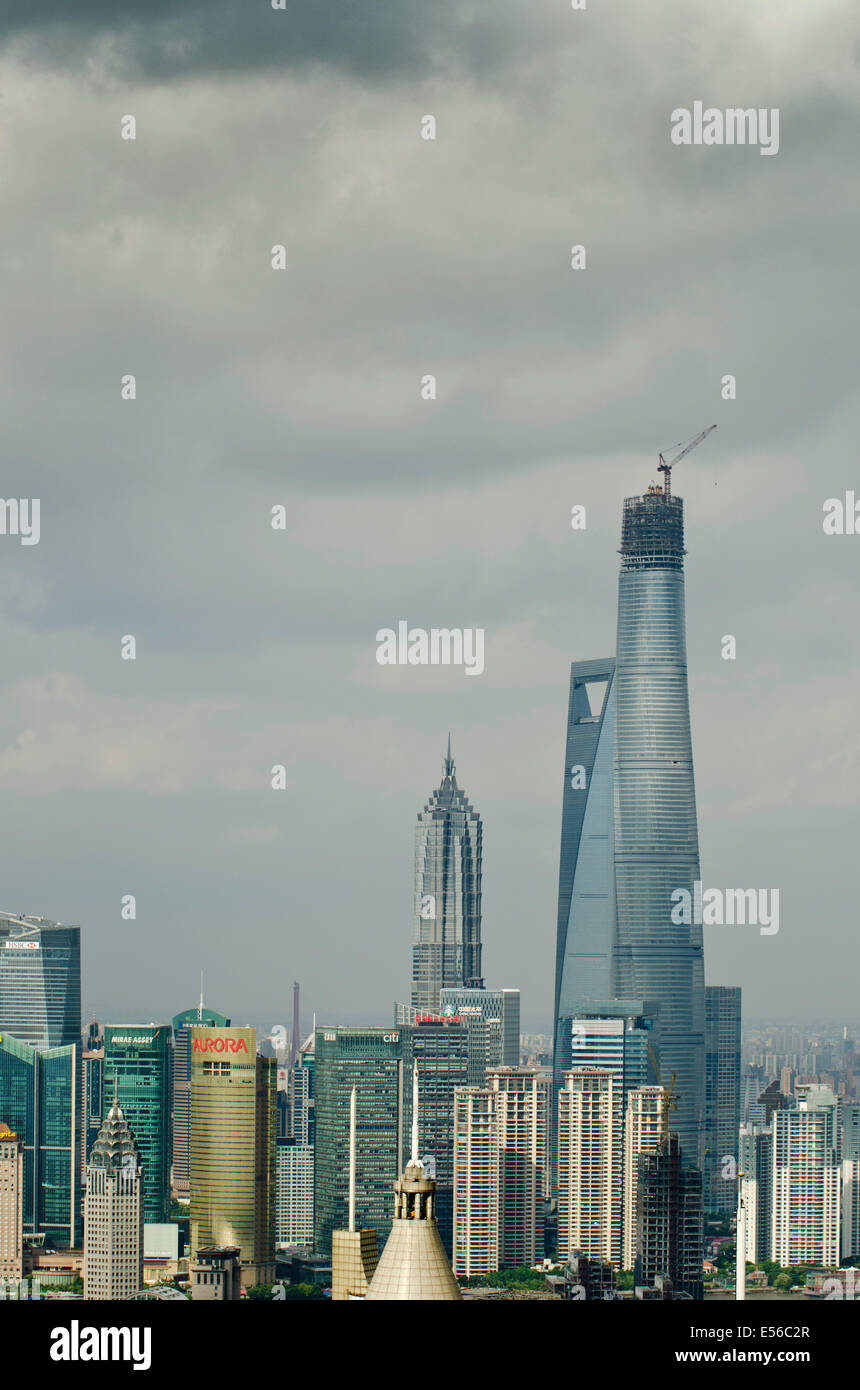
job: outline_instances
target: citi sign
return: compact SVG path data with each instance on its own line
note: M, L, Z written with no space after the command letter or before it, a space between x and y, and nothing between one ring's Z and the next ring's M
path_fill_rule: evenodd
M205 1038L195 1037L192 1043L192 1050L196 1052L229 1052L233 1053L240 1052L248 1053L247 1042L242 1038L220 1037L209 1037Z

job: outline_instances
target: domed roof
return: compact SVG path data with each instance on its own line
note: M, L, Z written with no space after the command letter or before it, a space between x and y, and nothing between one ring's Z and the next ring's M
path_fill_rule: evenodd
M115 1098L113 1103L95 1141L88 1161L90 1165L112 1169L136 1167L140 1165L140 1155L135 1138Z
M390 1234L366 1295L368 1301L462 1301L462 1295L441 1240L434 1215L436 1182L424 1176L422 1164L413 1158L402 1177L395 1183L395 1217Z

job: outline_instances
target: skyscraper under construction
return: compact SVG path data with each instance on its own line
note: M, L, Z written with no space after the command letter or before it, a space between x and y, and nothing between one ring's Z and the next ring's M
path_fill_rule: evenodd
M704 968L701 924L672 922L672 893L681 888L691 893L700 872L687 680L684 593L683 502L670 494L667 488L651 487L646 494L626 499L623 507L616 660L573 664L566 753L559 895L556 989L556 1051L570 1019L597 997L647 999L657 1004L654 1033L663 1077L676 1079L677 1110L672 1118L687 1162L699 1164L702 1158L705 1079L704 1058Z

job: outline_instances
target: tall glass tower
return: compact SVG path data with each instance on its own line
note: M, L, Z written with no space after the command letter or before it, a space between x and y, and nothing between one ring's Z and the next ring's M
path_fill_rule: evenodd
M438 1013L441 987L481 986L481 881L482 825L480 817L457 785L450 735L442 782L419 814L415 841L415 900L414 913L412 1006L421 1013Z
M687 681L684 594L683 502L654 487L644 495L624 500L616 657L612 660L573 663L571 674L560 863L555 1008L556 1086L564 1063L564 1044L572 1017L590 1013L593 1000L646 999L654 1006L654 1044L666 1086L674 1075L677 1107L671 1118L687 1163L702 1164L705 1097L705 1010L702 925L672 923L673 891L684 888L691 894L700 873Z
M42 1049L81 1043L80 926L62 926L43 918L0 913L0 1032L9 1034L21 1041Z
M683 502L653 487L646 495L625 499L623 510L616 661L616 715L614 773L614 840L616 923L613 995L654 999L660 1006L655 1029L664 1084L674 1075L677 1106L672 1118L686 1161L699 1167L702 1161L705 1099L705 1005L702 924L676 925L672 920L672 893L681 888L692 894L700 869L687 679L683 558Z

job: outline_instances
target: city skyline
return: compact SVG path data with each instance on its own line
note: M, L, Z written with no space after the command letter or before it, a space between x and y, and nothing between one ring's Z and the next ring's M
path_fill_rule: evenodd
M0 20L3 91L8 93L9 258L3 269L6 493L42 500L39 544L2 537L0 630L9 676L0 705L0 828L10 850L3 905L83 926L86 1010L121 1018L158 1009L164 955L190 988L204 965L213 999L231 995L233 1015L282 1014L280 983L258 961L290 939L286 980L301 978L309 1011L382 1016L406 992L399 949L412 913L411 823L449 727L485 826L483 920L489 982L522 988L524 1018L552 1018L560 716L570 663L607 651L613 623L618 501L657 478L657 452L715 419L719 431L677 470L696 564L687 599L698 620L688 648L703 873L708 884L779 886L783 921L775 938L705 928L710 980L738 982L753 1013L854 1009L846 973L808 978L809 930L821 920L834 962L854 949L851 821L856 817L857 537L823 532L824 503L855 489L858 412L853 370L854 186L834 172L853 159L853 7L835 0L827 15L729 4L614 4L611 16L506 0L476 18L466 46L452 6L378 5L366 29L355 14L264 10L238 32L226 6L187 6L181 45L158 9L143 26L85 0L64 25L57 7L7 5ZM670 114L707 93L783 110L779 153L672 145ZM374 634L406 617L417 625L485 629L485 671L377 665ZM814 739L797 739L798 708L817 712ZM572 271L570 247L587 245L587 270ZM137 115L137 140L120 138L123 113ZM121 400L123 374L136 374L137 399ZM437 118L436 142L420 138L426 112ZM274 244L286 246L286 271L270 268ZM138 638L135 662L120 656L125 634ZM721 658L723 635L737 637L737 659ZM587 508L586 530L570 529L574 505ZM285 766L287 788L271 790L273 765ZM433 373L438 395L422 400L421 377ZM124 896L136 896L137 918L121 917ZM720 396L731 372L737 399Z

